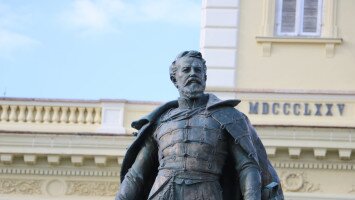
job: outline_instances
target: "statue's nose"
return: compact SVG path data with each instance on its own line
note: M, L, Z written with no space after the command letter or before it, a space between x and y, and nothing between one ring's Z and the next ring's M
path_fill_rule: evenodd
M190 71L190 75L189 76L193 77L197 77L197 73L195 69L192 68Z
M189 77L198 77L196 73L190 73Z

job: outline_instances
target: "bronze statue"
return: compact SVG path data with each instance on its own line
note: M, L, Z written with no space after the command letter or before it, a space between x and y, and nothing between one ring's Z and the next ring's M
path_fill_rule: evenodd
M121 172L121 185L115 200L136 200L140 199L167 200L191 200L195 199L222 200L251 200L268 199L279 200L284 199L277 174L267 158L265 149L251 124L245 115L234 108L241 101L237 100L230 100L222 101L212 94L205 94L206 72L205 61L199 51L185 51L180 53L170 67L170 78L178 90L180 95L177 101L171 101L161 106L147 116L132 123L132 127L139 130L136 139L128 150L123 162Z

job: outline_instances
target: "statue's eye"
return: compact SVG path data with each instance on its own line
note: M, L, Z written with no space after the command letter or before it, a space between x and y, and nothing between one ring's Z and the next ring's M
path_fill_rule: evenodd
M189 68L183 68L182 71L185 72L189 72Z

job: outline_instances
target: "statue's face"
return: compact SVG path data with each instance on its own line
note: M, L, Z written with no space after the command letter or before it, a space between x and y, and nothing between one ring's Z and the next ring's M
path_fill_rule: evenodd
M205 72L203 68L203 62L196 58L186 57L188 58L182 58L178 60L176 64L179 66L177 71L176 72L175 77L176 81L175 84L179 91L180 95L180 96L190 98L195 98L203 94L203 93L205 89L206 82L205 77Z

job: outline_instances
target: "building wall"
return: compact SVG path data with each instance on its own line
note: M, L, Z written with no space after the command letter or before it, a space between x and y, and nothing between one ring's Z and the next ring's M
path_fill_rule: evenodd
M201 27L201 50L207 62L208 70L207 90L216 94L222 98L238 98L243 101L236 107L250 118L265 146L270 159L279 174L286 199L355 199L353 171L355 167L353 134L355 130L355 79L353 79L355 58L354 32L355 28L349 19L355 7L355 1L339 0L323 0L322 28L320 37L281 37L275 35L276 5L277 0L204 0L202 5L203 15Z
M355 71L353 64L355 60L355 53L354 36L355 28L350 20L355 3L354 1L334 0L323 0L322 38L282 38L274 36L276 0L252 0L248 1L226 0L219 1L203 0L203 14L201 32L201 50L206 58L209 69L208 86L210 91L226 92L238 89L271 90L304 91L348 91L353 92L355 88L355 81L352 77ZM220 81L219 77L225 77Z
M264 30L267 25L272 30L274 26L271 19L269 24L265 19L267 14L264 12L274 12L273 6L264 3L268 1L252 0L250 1L240 1L240 18L238 40L238 54L235 86L239 89L259 89L284 90L303 90L326 91L355 91L355 80L352 75L355 71L354 65L355 61L355 39L354 35L355 31L353 24L349 18L352 14L355 5L354 1L339 0L334 2L330 7L335 7L335 12L333 17L335 21L332 28L335 33L331 36L326 35L319 38L302 38L286 39L274 37L271 30L269 34ZM331 43L331 39L338 40L333 50L329 50ZM326 21L329 13L324 13L323 20L323 25ZM326 11L326 5L327 1L324 1L323 11ZM275 4L275 1L270 0L270 4Z

